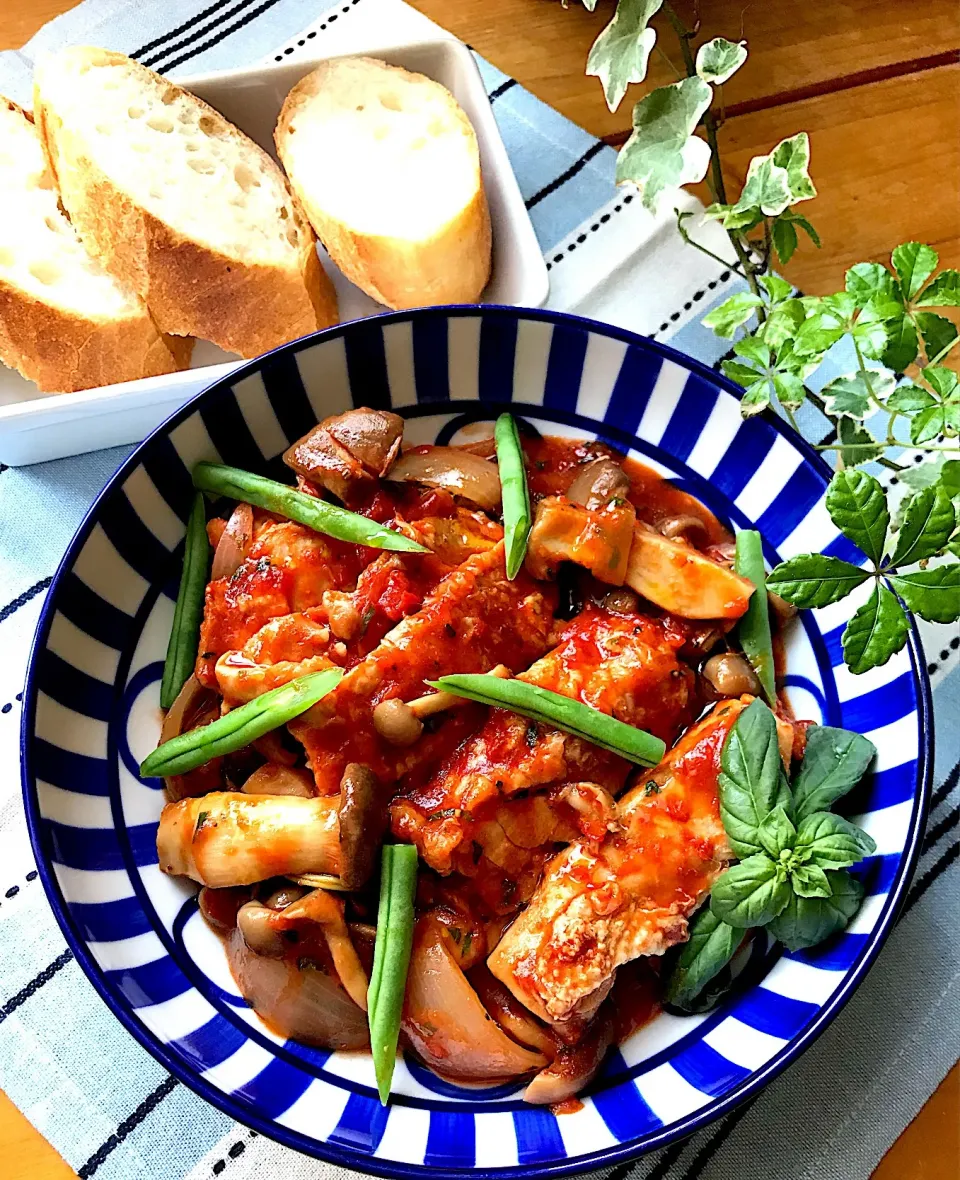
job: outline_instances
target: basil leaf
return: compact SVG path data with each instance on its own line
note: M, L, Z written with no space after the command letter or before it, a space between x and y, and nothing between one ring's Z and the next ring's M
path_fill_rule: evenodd
M960 306L960 271L953 269L942 272L920 295L916 300L916 306Z
M725 831L735 854L742 859L761 851L758 830L761 822L779 805L789 812L792 802L779 751L778 737L774 715L765 703L757 699L741 712L727 737L722 750L719 783L720 812Z
M703 319L704 326L712 329L715 334L723 338L731 339L738 328L748 321L754 314L756 308L764 303L760 297L749 292L737 292L707 314Z
M650 19L661 8L662 0L620 0L612 20L599 34L589 52L585 71L588 76L597 76L601 80L607 105L611 111L616 111L630 83L642 81L646 75L648 60L656 40L656 31L648 27Z
M758 841L763 850L774 860L778 859L782 851L792 849L798 832L783 806L779 805L761 821L758 827Z
M831 519L841 532L878 565L881 560L890 518L884 489L876 478L864 472L843 470L833 476L826 492L826 506Z
M799 864L790 871L790 882L794 893L801 898L825 898L831 896L831 887L823 869L815 864Z
M746 928L766 925L782 911L789 901L792 892L783 869L763 852L749 857L727 869L714 885L711 894L711 910L716 917L737 928Z
M858 609L847 625L842 637L844 660L854 674L859 674L884 664L905 645L909 627L904 611L894 594L884 586L875 585L868 602Z
M915 494L905 506L903 523L899 532L891 563L895 566L909 565L930 557L942 550L956 529L956 513L951 500L940 483Z
M900 283L904 299L912 300L926 281L935 270L939 260L937 252L928 246L917 242L909 242L896 247L892 254L892 262Z
M696 56L696 72L704 81L720 85L727 81L740 67L747 58L746 41L734 43L720 37L716 37L700 46Z
M927 359L931 361L942 353L944 349L956 339L959 333L957 327L948 319L930 312L917 312L914 317L925 347Z
M802 608L822 607L842 599L872 575L868 572L838 558L821 554L805 554L790 559L776 566L767 577L768 588L795 605Z
M960 564L953 562L925 570L919 570L891 576L890 581L894 589L906 603L910 610L924 619L933 622L948 623L960 619Z
M845 871L825 873L831 889L831 896L823 898L803 898L791 890L787 905L769 925L769 932L793 951L816 945L846 926L859 907L864 889L858 880Z
M797 853L809 851L809 861L825 870L835 870L845 868L876 852L876 843L864 830L844 818L827 811L821 811L807 815L800 825L795 846Z
M743 930L729 925L716 917L708 904L694 917L689 926L689 939L682 949L665 981L663 995L666 1001L683 1008L688 1006L733 957L744 937Z
M863 735L840 728L825 726L813 726L807 729L805 752L801 766L793 784L794 811L796 823L801 826L810 815L827 811L839 799L845 795L860 781L876 754L876 746Z

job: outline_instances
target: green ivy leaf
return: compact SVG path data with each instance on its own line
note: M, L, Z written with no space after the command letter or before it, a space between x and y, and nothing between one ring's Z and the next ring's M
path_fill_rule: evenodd
M706 83L723 84L737 71L747 58L746 41L735 43L718 37L704 43L699 49L696 58L696 72Z
M897 300L898 294L893 277L886 267L878 263L859 263L850 268L845 275L845 289L855 300L858 307L864 308L873 301L880 300L884 302Z
M804 898L827 898L831 896L831 887L828 879L823 869L815 863L797 865L790 870L790 882L795 895Z
M798 354L823 353L844 336L852 328L856 307L853 297L845 293L804 300L808 315L795 337L795 349Z
M778 363L783 363L785 359L780 351L783 345L791 341L790 357L793 357L792 339L806 315L800 298L790 298L776 304L770 309L767 319L760 330L763 340L778 352ZM796 357L797 366L802 366L810 362L810 358Z
M816 190L809 175L810 148L808 133L800 132L784 140L774 149L773 156L774 163L786 170L792 204L815 197Z
M827 726L812 726L807 730L805 751L800 770L793 784L796 823L801 826L813 814L826 811L845 795L860 781L876 754L876 746L862 735L845 729Z
M794 209L787 209L781 216L779 220L787 222L804 230L814 245L819 249L821 245L821 241L817 232L814 227L807 218L802 215L797 213Z
M948 319L930 312L917 312L915 316L916 324L922 338L928 361L940 355L946 347L956 340L960 333L955 325Z
M763 216L758 209L750 209L739 212L734 211L735 207L731 204L713 203L704 210L705 218L720 220L725 229L751 229L763 220Z
M894 589L903 599L911 611L928 621L944 623L956 621L960 616L960 563L953 562L929 568L891 576L890 580Z
M776 566L766 579L768 588L788 601L801 608L813 608L826 606L845 597L853 590L871 577L870 573L838 558L821 554L807 554L794 557Z
M952 498L960 496L960 460L951 460L942 455L937 457L940 468L940 480L947 494Z
M713 886L710 904L713 915L735 928L746 928L766 925L782 911L789 902L791 890L783 872L764 852L751 856L727 869Z
M944 433L945 425L944 407L938 405L915 414L911 421L910 437L913 444L920 444L937 438Z
M935 270L939 260L937 252L926 245L916 242L909 242L894 248L892 255L892 262L900 283L903 295L906 300L913 300L923 285Z
M893 304L879 305L870 303L857 317L850 330L855 342L867 357L878 360L884 355L889 345L889 324L902 315L899 305Z
M772 272L759 277L759 281L766 291L770 298L771 309L789 297L792 290L791 284Z
M656 40L656 31L649 27L649 21L661 7L663 0L619 0L613 19L601 32L592 46L587 59L586 74L600 78L608 107L612 112L617 109L630 83L642 81L646 75L649 57Z
M732 959L744 937L743 930L730 926L716 917L707 904L696 915L689 925L689 939L683 946L665 982L663 995L666 1001L679 1007L687 1007L703 989Z
M688 77L677 83L654 90L637 103L633 112L633 132L619 153L616 174L617 184L631 182L639 188L645 207L655 211L658 195L668 187L702 180L709 164L710 151L706 142L691 133L709 106L712 96L711 87L698 77Z
M772 243L782 266L786 265L792 257L798 245L798 235L795 225L781 217L774 219L772 227Z
M862 421L871 409L871 394L882 402L895 387L895 379L892 374L884 370L871 370L866 372L855 372L835 379L822 389L822 395L826 404L826 413L832 417L847 417Z
M876 478L864 472L843 470L833 476L826 492L826 505L829 516L844 535L861 549L875 564L879 564L883 555L890 518L884 489Z
M863 425L849 418L841 418L838 422L837 438L838 444L837 451L846 467L855 467L878 458L883 454L884 448Z
M913 384L906 384L896 389L886 400L886 406L888 410L894 410L906 414L912 414L935 405L936 401L932 394Z
M827 811L820 811L807 816L800 825L795 845L797 852L806 851L810 853L810 861L822 870L839 870L855 864L876 851L875 841L862 829L848 820Z
M927 365L922 372L923 377L942 399L946 400L957 396L960 379L955 371L942 366Z
M857 675L884 664L905 645L909 627L904 611L894 594L886 587L877 585L864 605L858 609L847 625L842 637L843 658L853 674Z
M941 483L914 494L905 506L903 523L900 529L891 562L894 567L910 565L933 556L945 546L956 528L956 513L951 500Z
M926 306L951 307L960 306L960 271L953 269L942 271L934 280L915 300L916 306L921 307Z
M771 934L793 951L816 945L845 927L859 908L863 894L863 888L859 881L844 870L825 873L832 892L828 898L803 898L792 892L786 907L768 927Z
M778 805L760 823L757 830L758 840L761 847L772 859L778 859L782 851L792 849L797 835L797 830L782 805Z
M753 316L757 307L762 306L763 300L748 290L733 295L708 313L702 321L705 326L712 329L716 335L728 339L733 338L735 331Z
M790 410L797 410L803 403L806 396L806 390L803 380L796 374L784 371L774 372L772 380L777 397L781 405Z
M773 161L772 154L753 158L750 162L744 186L740 197L734 208L734 212L744 212L758 208L767 216L775 216L783 211L791 203L791 194L786 169L778 167Z
M779 805L789 810L791 798L780 756L776 725L772 711L758 698L740 713L726 740L721 755L722 769L718 779L721 818L733 851L739 857L748 857L762 850L758 830L763 820Z

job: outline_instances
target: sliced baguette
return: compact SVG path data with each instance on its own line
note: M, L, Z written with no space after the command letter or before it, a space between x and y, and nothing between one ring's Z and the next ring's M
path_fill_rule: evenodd
M334 289L319 264L314 235L277 165L266 153L207 104L122 54L88 47L73 47L41 59L35 71L35 117L66 208L84 243L112 273L142 295L163 331L205 338L248 358L337 321Z
M489 279L491 252L490 218L482 181L476 132L452 95L436 81L371 58L356 57L325 62L297 83L283 105L274 137L280 159L321 241L344 274L372 297L392 308L476 301Z
M191 342L180 341L172 351L136 293L119 285L82 246L76 232L59 207L57 193L31 118L14 103L0 96L0 359L46 392L68 392L171 372L187 363Z

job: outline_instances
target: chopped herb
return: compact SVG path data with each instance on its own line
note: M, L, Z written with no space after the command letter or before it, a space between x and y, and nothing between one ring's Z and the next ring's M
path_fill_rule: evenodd
M448 930L455 943L459 946L463 937L463 933L459 927L450 926Z
M198 814L194 832L194 840L209 817L209 811L200 811Z
M656 795L660 793L661 789L660 785L656 782L649 779L645 785L644 794L646 796Z
M473 936L472 932L468 931L463 939L462 954L465 957L468 953L472 944Z

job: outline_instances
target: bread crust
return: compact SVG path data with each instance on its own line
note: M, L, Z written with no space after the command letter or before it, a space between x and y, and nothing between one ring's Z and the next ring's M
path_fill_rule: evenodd
M467 205L426 239L415 241L359 232L326 211L297 175L290 142L292 121L317 97L337 62L323 63L292 88L282 107L275 132L276 148L293 188L321 242L344 275L379 302L393 309L461 302L476 302L489 280L492 242L489 210L478 167L477 188ZM454 97L445 91L448 107L475 140L475 131ZM424 77L371 58L353 58L406 78Z
M110 320L69 311L22 289L14 281L0 277L0 360L37 385L41 392L70 392L173 372L187 366L193 341L178 341L175 348L161 335L143 303L139 313ZM0 97L0 105L32 124L32 116L10 100Z
M297 200L285 181L300 239L296 269L238 259L183 235L147 210L93 162L80 134L73 134L68 121L44 99L42 71L38 71L35 86L35 113L38 130L65 206L85 245L117 279L137 292L147 303L156 322L165 333L205 338L244 357L252 357L338 321L336 294L317 257L314 236ZM174 85L119 53L91 48L79 51L91 65L121 65L143 73L150 84ZM227 121L201 100L190 94L191 101L221 124ZM251 140L248 147L275 166ZM234 127L235 136L247 139Z

